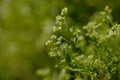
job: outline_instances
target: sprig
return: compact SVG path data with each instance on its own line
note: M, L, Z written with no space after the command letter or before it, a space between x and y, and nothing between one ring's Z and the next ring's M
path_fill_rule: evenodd
M119 58L119 51L120 51L119 47L120 41L119 42L120 32L120 24L114 23L111 16L111 9L107 6L104 11L100 12L101 13L97 16L100 16L99 20L90 21L88 24L82 27L84 29L80 30L79 28L71 26L66 23L66 17L68 10L66 7L61 11L61 14L56 17L56 22L54 27L53 28L53 32L51 37L46 44L46 45L50 45L51 48L49 54L50 56L55 58L57 61L56 67L60 67L66 70L66 74L70 77L65 79L68 80L110 80L112 77L117 71L117 66L119 61L118 56Z

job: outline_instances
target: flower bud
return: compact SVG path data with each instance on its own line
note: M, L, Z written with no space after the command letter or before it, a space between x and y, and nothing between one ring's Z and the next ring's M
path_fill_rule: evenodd
M68 11L67 7L63 8L65 9L62 9L61 15L66 15Z

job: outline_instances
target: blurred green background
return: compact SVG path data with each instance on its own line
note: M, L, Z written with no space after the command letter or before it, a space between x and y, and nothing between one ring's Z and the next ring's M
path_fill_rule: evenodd
M54 24L55 20L55 16L59 14L62 11L60 10L66 6L67 6L69 10L69 21L71 25L85 25L91 18L91 17L95 12L103 10L106 5L109 5L113 12L112 13L114 21L116 21L120 22L120 8L119 10L120 4L120 0L0 0L0 80L41 80L40 76L36 75L36 71L39 69L44 68L50 68L54 70L54 60L49 57L47 53L48 51L47 46L46 48L45 43L48 39L50 35L51 28Z

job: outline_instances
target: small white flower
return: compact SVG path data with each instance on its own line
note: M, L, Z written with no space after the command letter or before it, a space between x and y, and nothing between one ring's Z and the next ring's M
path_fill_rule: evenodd
M62 43L59 41L55 43L58 45Z
M59 31L63 28L59 26L58 28L57 26L57 31Z
M50 57L52 57L56 56L55 53L56 52L50 52L48 53Z
M44 44L48 45L54 41L51 40L49 40Z
M52 34L51 39L56 39L57 38L54 34L53 36Z

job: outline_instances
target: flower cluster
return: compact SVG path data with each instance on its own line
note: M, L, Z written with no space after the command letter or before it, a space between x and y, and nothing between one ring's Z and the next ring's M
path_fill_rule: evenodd
M55 58L56 59L58 63L57 63L56 67L60 67L66 70L66 74L70 76L64 79L69 80L110 80L112 77L117 71L117 66L119 61L118 56L119 58L119 51L120 51L119 47L120 41L119 42L120 32L120 24L114 23L111 16L111 9L107 6L104 11L100 12L100 14L96 15L101 17L97 20L91 21L86 25L81 28L84 28L80 30L79 28L73 26L69 26L66 22L67 8L64 8L61 13L61 15L58 15L56 18L56 22L54 28L53 26L53 31L52 35L48 41L47 40L46 45L50 45L51 48L49 54L50 56Z

